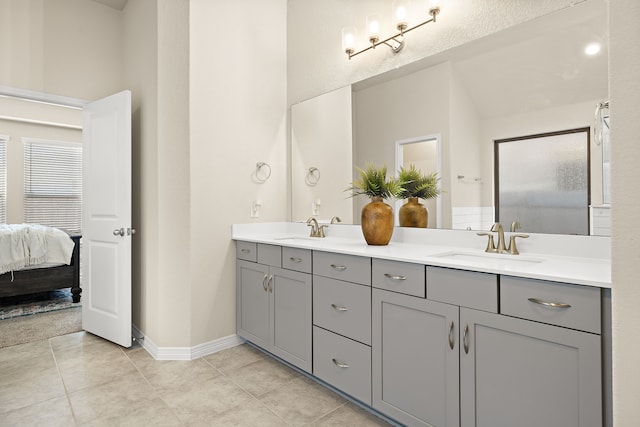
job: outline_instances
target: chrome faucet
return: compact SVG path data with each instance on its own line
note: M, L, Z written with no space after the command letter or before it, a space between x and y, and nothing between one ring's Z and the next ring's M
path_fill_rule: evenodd
M329 226L325 225L319 225L315 217L311 217L306 221L307 225L311 227L310 237L317 237L322 238L326 237L325 234L324 229Z

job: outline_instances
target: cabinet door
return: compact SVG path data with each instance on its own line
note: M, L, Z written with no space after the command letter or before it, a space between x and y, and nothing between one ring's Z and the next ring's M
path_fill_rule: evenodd
M311 373L312 365L312 292L311 275L272 267L270 271L272 278L268 286L270 297L272 320L269 351L288 362Z
M237 294L237 334L263 348L268 348L269 338L269 296L267 285L269 267L261 264L239 260L237 260L236 286Z
M373 407L402 423L411 426L459 426L459 358L457 332L459 307L452 305L386 291L374 289L372 296L372 369Z
M461 425L483 427L534 427L602 426L602 417L600 343L599 335L463 308L460 313L460 349Z

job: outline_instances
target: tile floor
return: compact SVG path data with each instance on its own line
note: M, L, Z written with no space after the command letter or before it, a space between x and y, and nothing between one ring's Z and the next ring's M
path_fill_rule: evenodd
M5 426L199 426L382 426L388 424L324 387L248 345L242 345L191 361L156 361L142 348L125 349L87 333L80 332L36 342L0 349L0 425Z

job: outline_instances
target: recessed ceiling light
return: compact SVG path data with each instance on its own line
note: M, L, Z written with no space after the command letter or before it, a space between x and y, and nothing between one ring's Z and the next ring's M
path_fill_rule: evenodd
M599 43L591 43L586 46L584 51L586 55L592 56L595 55L600 52L601 48L601 44Z

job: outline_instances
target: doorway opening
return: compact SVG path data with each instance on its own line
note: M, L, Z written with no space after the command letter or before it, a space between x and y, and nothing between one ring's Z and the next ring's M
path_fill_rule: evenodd
M396 142L396 163L395 165L396 175L401 168L409 168L412 164L423 173L427 174L436 173L441 177L441 160L440 135L430 135L400 140ZM434 199L422 200L429 213L427 228L441 228L442 224L441 205L441 200L439 197ZM399 226L398 212L402 204L402 200L397 200L395 210L395 225Z

